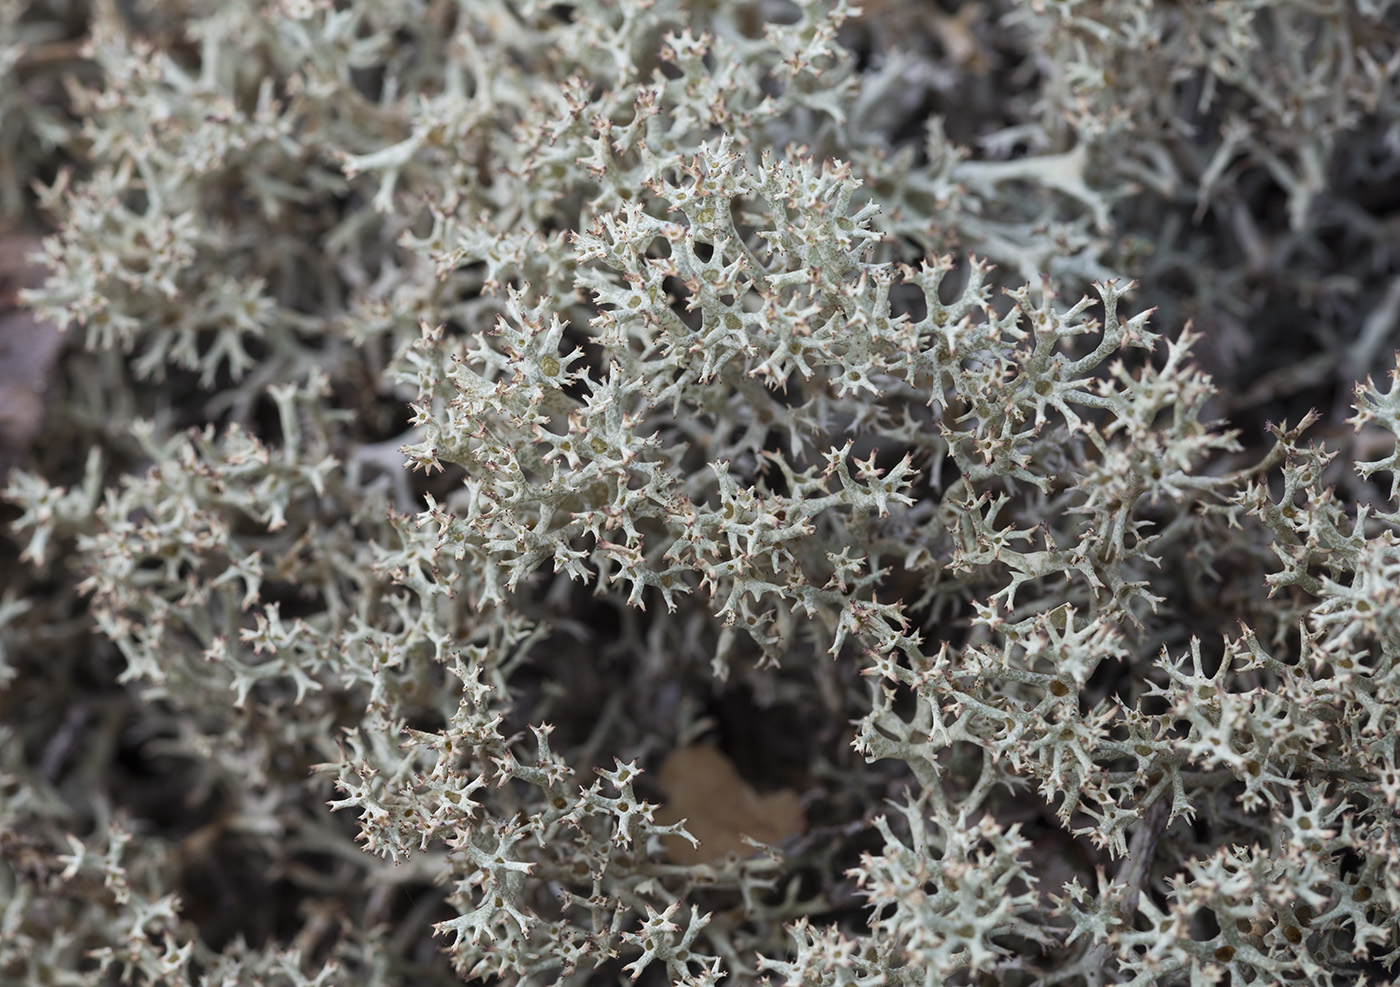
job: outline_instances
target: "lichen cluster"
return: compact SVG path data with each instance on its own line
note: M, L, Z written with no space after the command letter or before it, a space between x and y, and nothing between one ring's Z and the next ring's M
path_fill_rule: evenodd
M0 201L13 228L45 230L20 308L64 335L64 353L42 381L45 421L3 490L12 545L0 586L0 985L590 983L815 985L1383 983L1400 952L1400 397L1394 330L1400 310L1400 10L1386 0L1257 2L782 0L246 0L73 4L0 4Z

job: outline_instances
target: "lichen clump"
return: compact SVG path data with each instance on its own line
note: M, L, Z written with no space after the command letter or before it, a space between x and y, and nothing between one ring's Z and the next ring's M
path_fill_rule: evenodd
M0 206L11 226L40 233L14 305L63 337L63 352L24 386L45 417L0 433L10 547L0 584L0 984L502 984L1042 985L1381 982L1396 960L1400 878L1400 406L1395 355L1400 13L1392 3L914 0L644 0L288 0L76 5L55 1L0 9Z

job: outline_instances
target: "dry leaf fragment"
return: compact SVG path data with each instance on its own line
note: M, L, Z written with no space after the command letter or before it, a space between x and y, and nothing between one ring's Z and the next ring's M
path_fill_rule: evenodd
M659 785L667 800L657 818L667 824L686 819L686 829L701 842L699 848L678 837L663 837L664 852L671 862L686 865L717 862L732 853L744 858L754 851L741 837L772 844L807 827L798 794L789 788L761 795L748 785L725 755L711 746L691 746L671 752L658 772Z
M38 240L0 233L0 487L10 467L20 462L39 433L44 409L43 394L61 343L61 333L53 326L40 322L31 311L18 302L21 289L38 287L43 281L44 271L30 262L29 257L39 246Z

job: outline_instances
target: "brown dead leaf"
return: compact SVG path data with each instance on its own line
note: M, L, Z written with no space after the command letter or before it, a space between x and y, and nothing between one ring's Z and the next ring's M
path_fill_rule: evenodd
M729 759L717 749L706 746L692 746L673 751L662 764L657 779L667 801L656 817L666 825L686 819L686 829L701 842L698 848L679 837L663 837L665 856L673 863L687 865L718 862L731 853L743 858L752 854L754 849L743 841L743 835L768 845L807 828L798 794L789 788L761 795L745 782Z
M44 410L43 394L61 342L61 333L52 326L41 322L17 300L20 289L38 287L44 280L44 271L31 263L27 257L40 247L37 240L22 236L0 235L0 483L10 467L21 461L38 434Z

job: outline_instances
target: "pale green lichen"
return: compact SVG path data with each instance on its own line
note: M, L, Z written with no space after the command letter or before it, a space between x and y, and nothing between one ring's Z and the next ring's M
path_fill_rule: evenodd
M1400 130L1392 4L1076 2L884 5L863 15L846 2L288 2L97 7L61 137L79 169L40 191L49 278L25 302L70 333L44 440L6 487L23 556L0 607L0 983L401 983L480 978L510 983L1045 984L1376 981L1397 956L1400 509L1398 393L1376 386L1397 301L1378 189L1396 177L1380 153ZM801 788L808 830L743 859L674 864L664 846L693 836L663 813L650 768L708 731L757 787ZM1290 388L1347 385L1355 408L1306 416ZM60 10L0 15L10 45L64 25ZM4 133L58 125L0 100Z

